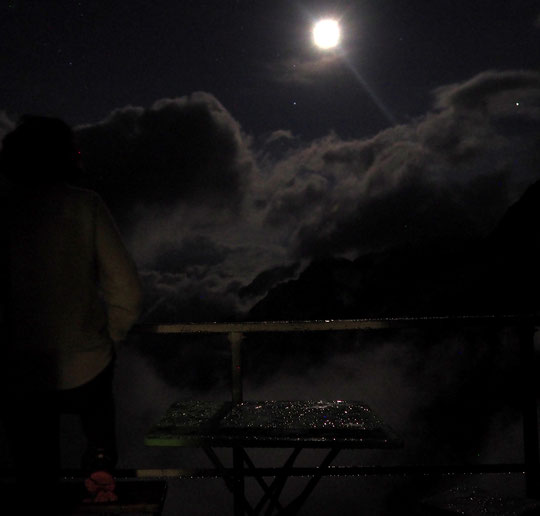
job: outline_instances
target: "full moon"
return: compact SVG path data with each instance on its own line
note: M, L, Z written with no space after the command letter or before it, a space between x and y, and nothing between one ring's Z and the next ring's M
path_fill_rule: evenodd
M316 23L313 28L313 39L316 46L322 49L328 49L336 47L338 45L340 38L340 29L337 21L332 19L323 19Z

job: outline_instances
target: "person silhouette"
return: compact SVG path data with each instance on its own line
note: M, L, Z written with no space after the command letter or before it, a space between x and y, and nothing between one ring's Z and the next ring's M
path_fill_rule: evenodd
M123 340L140 314L142 292L136 267L124 245L112 217L101 197L95 192L77 187L81 167L72 129L60 119L27 115L3 140L0 155L0 173L3 177L2 222L3 255L2 260L2 316L4 335L0 381L4 395L2 413L14 463L17 486L23 491L31 484L33 493L39 486L41 499L48 499L55 490L60 471L60 413L79 413L87 443L81 465L88 475L98 471L112 473L117 461L114 402L112 388L116 343Z

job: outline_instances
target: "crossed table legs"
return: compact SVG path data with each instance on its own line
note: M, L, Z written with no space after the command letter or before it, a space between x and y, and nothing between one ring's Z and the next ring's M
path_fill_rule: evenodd
M270 516L276 510L276 514L289 515L297 514L303 504L309 496L341 449L339 446L331 448L318 467L312 468L313 474L301 493L284 508L279 499L288 478L290 470L304 447L295 447L283 465L278 471L271 482L267 483L264 476L255 465L243 447L233 447L233 471L227 469L211 447L206 446L202 448L224 480L228 488L234 495L235 516L247 514L253 516L260 515L266 506L265 516ZM245 488L244 483L246 474L253 476L263 491L263 495L253 508L245 496Z

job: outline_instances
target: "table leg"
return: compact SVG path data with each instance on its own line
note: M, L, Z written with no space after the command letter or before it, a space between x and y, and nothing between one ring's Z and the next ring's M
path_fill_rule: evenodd
M272 513L274 507L278 507L278 509L282 510L281 504L279 502L279 498L286 482L289 477L288 473L302 449L301 447L296 447L291 454L281 469L279 476L276 477L263 497L259 505L263 506L266 500L269 499L269 503L265 515L268 516Z
M245 512L245 492L243 468L243 462L242 447L233 447L233 468L234 472L233 481L234 511L234 516L243 516Z
M244 449L244 460L247 465L249 470L251 470L255 479L261 488L263 490L264 494L258 503L255 507L254 511L256 515L259 514L269 497L271 497L274 484L275 480L269 486L265 481L264 477L256 472L257 469ZM278 499L276 502L278 509L283 509Z
M251 516L255 514L253 509L245 498L244 483L243 454L243 449L240 447L233 447L233 470L231 476L212 448L205 446L203 449L225 482L229 490L233 493L234 503L234 512L235 516L247 514Z
M297 514L303 504L307 499L323 476L325 471L338 454L341 448L332 448L319 466L317 474L311 478L301 494L282 511L282 515L292 515Z

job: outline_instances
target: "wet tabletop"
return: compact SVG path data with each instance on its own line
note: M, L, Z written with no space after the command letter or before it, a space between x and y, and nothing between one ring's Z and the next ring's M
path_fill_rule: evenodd
M514 516L540 514L540 501L529 499L513 497L503 497L480 488L460 486L457 486L449 490L435 495L422 501L425 508L436 509L442 514L461 514L471 516Z
M234 406L231 402L181 401L173 404L159 423L152 428L146 437L146 444L153 446L200 446L205 445L228 446L236 445L255 446L275 446L298 445L318 447L327 447L336 444L344 447L391 448L399 446L401 443L392 430L364 403L357 401L332 400L334 401L247 401Z

